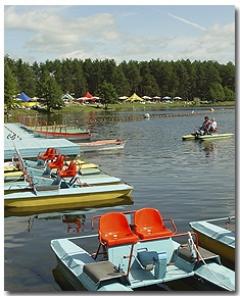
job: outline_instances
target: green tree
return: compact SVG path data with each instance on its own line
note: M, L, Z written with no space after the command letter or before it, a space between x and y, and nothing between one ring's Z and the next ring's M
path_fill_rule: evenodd
M8 114L9 111L15 108L16 104L16 102L14 99L14 98L17 94L17 82L16 78L13 73L9 66L5 62L4 69L4 108L6 113Z
M140 83L141 83L141 77L138 62L134 61L129 61L128 64L125 62L121 63L120 66L122 69L124 73L124 74L128 80L128 82L130 86L130 93L138 92L138 88Z
M20 58L16 63L16 71L19 89L20 89L20 92L24 91L28 96L33 97L36 95L36 79L35 74L32 67L27 63L22 61Z
M42 100L43 105L46 106L47 111L48 113L52 112L53 109L60 109L64 106L64 102L61 98L62 92L60 87L53 76L48 72L44 70L38 83L38 96L43 99Z
M209 96L208 98L213 101L218 100L219 100L223 101L225 97L224 89L223 88L221 84L216 82L214 83L212 83L209 88Z
M100 98L102 99L102 103L104 104L104 108L106 109L108 108L108 104L113 103L115 103L117 99L117 94L115 89L113 85L112 84L105 81L104 81L99 88L97 93Z
M118 95L119 96L127 95L130 94L130 86L127 79L124 74L121 68L120 67L116 67L114 70L112 80L114 87L115 88Z
M235 94L232 90L225 86L223 89L224 89L225 99L225 100L230 101L231 101L235 100Z

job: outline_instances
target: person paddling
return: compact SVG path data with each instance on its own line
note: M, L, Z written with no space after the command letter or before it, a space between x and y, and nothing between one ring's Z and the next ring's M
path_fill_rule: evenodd
M211 125L212 123L212 121L208 118L210 117L206 116L204 118L204 122L203 122L201 127L200 127L198 131L196 131L196 135L203 135L208 133Z

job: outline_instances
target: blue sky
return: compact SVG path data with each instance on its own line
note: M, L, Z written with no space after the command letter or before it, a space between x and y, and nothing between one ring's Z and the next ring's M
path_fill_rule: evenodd
M125 5L119 6L99 5L83 6L79 5L69 6L42 6L16 5L14 6L5 6L4 13L4 52L14 58L21 58L26 61L31 62L35 61L43 62L47 59L78 58L82 59L89 58L96 59L112 58L119 62L126 60L149 60L153 59L172 60L182 59L199 60L215 60L221 63L234 62L235 56L235 6L180 5L136 6Z

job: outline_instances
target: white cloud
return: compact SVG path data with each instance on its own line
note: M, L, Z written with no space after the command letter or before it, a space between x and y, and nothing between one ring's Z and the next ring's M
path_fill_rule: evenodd
M29 56L38 56L38 54L47 56L51 55L57 58L78 58L83 59L87 58L98 59L110 58L119 62L132 59L137 60L161 59L166 60L170 59L175 60L179 59L204 60L212 59L223 63L234 60L235 40L235 32L234 23L223 25L216 24L207 29L195 23L190 22L184 19L184 22L201 30L200 34L188 36L183 36L177 30L173 36L163 30L157 33L151 32L147 35L139 35L129 32L124 34L119 31L120 25L117 26L113 15L107 13L97 14L91 16L71 19L61 16L53 10L46 11L44 9L31 11L31 10L18 13L14 7L8 7L5 11L5 28L31 32L29 39L25 43L25 51L29 53Z
M8 7L5 12L5 28L8 29L22 30L31 31L33 37L27 42L26 47L40 51L49 50L58 52L64 49L68 50L85 43L91 43L93 39L105 41L111 41L118 38L118 33L115 28L115 21L112 15L107 13L97 14L93 16L71 19L64 18L59 15L55 15L50 12L42 10L26 11L18 14L13 7Z

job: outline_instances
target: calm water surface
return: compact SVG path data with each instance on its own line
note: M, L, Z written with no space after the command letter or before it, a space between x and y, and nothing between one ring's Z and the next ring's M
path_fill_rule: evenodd
M114 176L119 177L134 187L133 197L135 204L126 206L122 205L114 206L115 210L130 210L145 207L154 207L159 209L165 218L173 217L179 231L189 230L188 225L190 221L231 215L235 215L235 139L218 140L213 142L203 143L192 141L182 142L181 136L190 132L201 124L205 113L200 111L194 115L187 111L175 110L177 111L150 112L151 120L143 119L144 112L99 113L93 112L86 115L73 113L57 119L60 123L71 122L91 129L95 137L104 139L119 138L128 140L124 151L111 153L94 153L82 155L86 160L99 164L104 171ZM79 211L47 213L20 217L5 217L5 289L11 291L26 292L61 291L62 286L54 280L54 269L56 265L56 260L50 248L50 241L55 238L70 237L78 233L87 234L91 232L90 221L91 217L113 209L114 208L87 209ZM235 132L235 111L230 109L218 109L213 113L219 124L219 132ZM181 290L181 284L174 288Z

